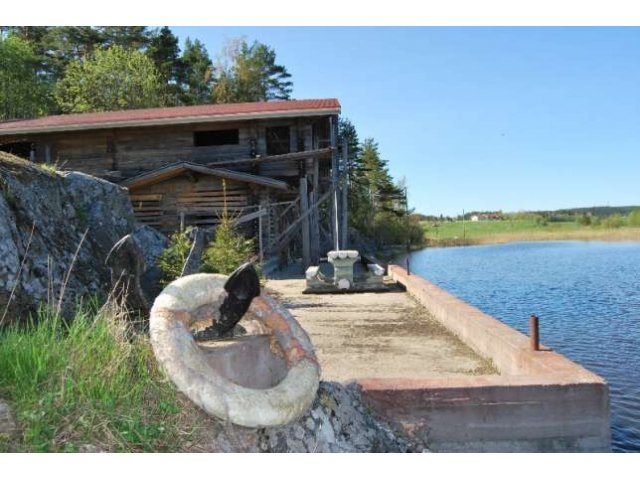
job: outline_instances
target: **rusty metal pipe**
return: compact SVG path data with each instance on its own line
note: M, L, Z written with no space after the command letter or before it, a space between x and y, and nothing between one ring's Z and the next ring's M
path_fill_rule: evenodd
M529 320L530 344L532 350L536 351L540 351L539 344L539 319L536 315L532 314Z

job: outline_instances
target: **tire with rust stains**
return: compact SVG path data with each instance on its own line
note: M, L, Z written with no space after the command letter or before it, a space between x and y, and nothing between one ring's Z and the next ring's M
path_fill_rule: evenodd
M319 384L320 371L312 345L306 333L288 311L265 294L253 299L250 310L267 328L283 353L288 368L286 376L275 387L264 389L248 388L232 382L215 371L209 364L204 354L198 347L189 331L189 327L193 319L192 313L205 306L217 311L227 293L222 288L228 277L217 274L198 274L180 278L168 285L156 299L150 313L150 338L156 358L179 390L210 415L247 427L263 427L283 425L300 417L309 409L316 395Z

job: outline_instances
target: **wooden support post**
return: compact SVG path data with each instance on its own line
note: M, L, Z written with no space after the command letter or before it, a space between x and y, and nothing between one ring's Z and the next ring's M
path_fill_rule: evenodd
M331 205L331 197L334 193L334 189L329 189L329 191L324 193L312 207L304 214L300 213L297 219L292 222L284 231L279 234L271 250L278 252L286 245L289 240L290 235L296 232L302 221L307 218L309 214L313 209L317 208L326 201L329 200L329 208Z
M332 244L333 248L337 250L339 249L338 227L338 213L337 202L338 196L337 192L338 174L337 168L338 164L337 149L336 150L337 143L338 123L337 116L330 116L330 135L332 152L331 183L331 187L334 191L332 208L330 209L331 213L331 220Z
M340 250L339 231L339 219L338 202L339 204L338 197L339 193L337 189L334 192L333 212L334 212L333 218L335 223L334 228L334 240L335 242L334 247L335 251Z
M320 218L317 203L319 196L318 192L319 186L319 161L316 159L313 160L313 177L312 182L313 190L310 196L310 205L313 206L310 218L311 224L311 261L313 265L318 265L321 254L320 249L320 224L319 226Z
M348 196L349 184L348 161L348 146L345 140L343 144L343 153L342 157L343 167L343 175L341 191L341 227L340 231L341 241L340 240L341 248L346 250L348 247Z
M263 239L263 217L261 214L258 218L258 228L259 250L259 259L261 266L264 262L264 258ZM259 208L262 209L262 207Z
M302 232L302 243L303 265L305 269L311 265L310 254L310 241L309 218L307 214L309 208L308 201L307 175L300 178L300 200L301 204Z

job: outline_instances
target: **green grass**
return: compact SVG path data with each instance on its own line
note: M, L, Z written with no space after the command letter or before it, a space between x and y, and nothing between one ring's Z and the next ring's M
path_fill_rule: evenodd
M543 222L532 219L503 220L481 221L475 222L467 221L445 222L438 224L423 222L427 242L432 245L460 245L510 242L515 241L555 240L640 240L640 227L623 226L615 228L608 227L604 221L602 225L581 225L576 222Z
M43 171L48 173L52 175L57 175L57 170L56 165L44 163L37 164L37 166Z
M0 396L9 401L19 425L20 434L12 443L0 442L0 450L46 452L77 451L80 445L88 443L108 451L138 452L145 451L178 451L191 434L184 432L183 403L177 392L158 369L147 337L129 331L120 312L98 313L89 308L80 308L73 321L67 325L57 316L42 310L37 319L28 324L10 326L0 332Z

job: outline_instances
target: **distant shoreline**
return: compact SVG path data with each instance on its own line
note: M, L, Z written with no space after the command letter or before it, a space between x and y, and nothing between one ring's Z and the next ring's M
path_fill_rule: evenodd
M442 238L438 239L428 238L426 247L445 247L464 246L483 245L535 241L593 241L626 242L631 241L640 242L640 227L623 227L615 229L595 229L581 228L574 231L568 231L564 230L558 231L527 231L508 233L500 233L480 235L476 235L465 238Z

